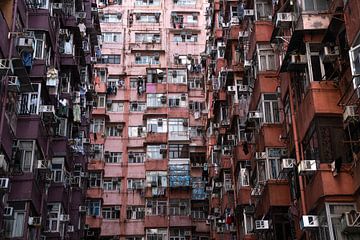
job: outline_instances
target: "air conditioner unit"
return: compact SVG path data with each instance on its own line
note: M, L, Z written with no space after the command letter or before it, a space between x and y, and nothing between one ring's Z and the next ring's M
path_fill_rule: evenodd
M91 12L98 12L98 8L96 7L92 7L91 10Z
M253 65L252 64L251 60L244 60L244 68L249 68Z
M95 235L94 231L90 230L87 231L87 236L91 236L89 237L95 236Z
M262 191L261 190L260 186L257 186L251 189L251 194L249 194L253 197L257 197L261 196Z
M70 221L70 215L66 214L61 214L60 217L60 221L62 222L66 222Z
M254 10L252 9L244 9L244 16L254 16Z
M41 223L41 217L29 217L28 220L28 225L33 226L41 227L39 226L43 225Z
M267 157L267 156L266 152L256 152L255 157L257 159L266 159Z
M76 12L75 15L78 20L78 18L82 19L86 18L86 12Z
M282 28L286 28L290 27L292 22L295 21L295 17L294 13L288 12L284 12L280 13L277 13L276 23L276 27Z
M329 47L331 46L325 46L323 50L322 58L323 62L334 62L339 56L339 47L337 46Z
M301 175L311 174L315 172L316 172L317 168L317 161L315 160L302 160L298 166L298 173Z
M51 113L55 115L55 109L54 105L41 105L39 108L39 112L44 113Z
M52 3L52 8L53 12L55 10L62 10L63 6L63 4L61 3Z
M319 227L319 219L317 215L303 215L300 221L300 227L302 230L305 229L311 228L315 228Z
M212 187L208 186L206 186L205 190L208 192L212 191Z
M239 39L243 38L247 38L249 36L249 32L247 31L239 31L238 39L239 37Z
M27 51L33 52L34 50L35 43L35 39L32 37L19 37L17 40L17 41L16 45L19 50L24 51L24 50Z
M13 72L12 61L10 61L7 59L0 59L0 75L13 74Z
M0 178L0 189L3 190L7 190L9 187L9 178Z
M91 144L91 142L90 138L82 138L82 143L85 144Z
M262 112L253 111L249 111L248 114L248 118L251 119L261 119L262 117Z
M115 206L114 209L116 211L120 211L121 210L121 206Z
M354 211L347 212L343 213L341 220L341 224L342 232L347 233L345 234L359 233L360 231L360 212L358 212L354 210Z
M214 214L220 214L220 208L214 208L213 210Z
M345 106L345 109L343 115L343 121L346 122L351 119L353 119L357 117L359 117L359 116L356 112L356 111L358 107L357 105L353 105L351 106Z
M220 182L215 182L215 187L220 188L222 187L222 183Z
M269 221L267 220L255 220L255 230L268 230L269 228Z
M289 158L285 158L287 159L282 159L281 162L281 171L289 171L293 169L295 163L295 159Z
M227 89L228 92L231 92L235 93L236 89L236 87L234 86L228 86Z
M17 76L8 76L8 90L12 92L19 92L20 90L20 82Z
M214 123L213 126L213 128L218 129L216 128L220 128L220 124L218 123Z
M214 151L220 151L222 149L221 146L217 145L214 145L213 148Z
M2 172L7 172L8 170L8 164L5 158L5 155L1 154L0 155L0 170L4 171Z
M216 232L219 233L223 233L224 231L224 227L216 227Z
M191 231L184 231L184 235L187 236L191 236Z
M89 225L87 224L84 225L84 230L88 230L89 229Z
M87 206L79 206L79 212L82 213L86 213L87 211Z
M13 207L5 207L4 209L3 216L7 218L14 216L13 215L13 211L14 211Z
M235 141L236 137L235 139L235 135L228 135L227 138L228 141Z
M67 232L69 233L73 233L74 231L74 225L68 225L67 228Z
M97 58L95 57L91 57L91 63L97 63Z
M248 85L241 85L243 84L236 86L238 87L238 91L241 92L248 92L249 90Z
M48 169L48 161L46 160L38 160L37 163L37 169Z
M225 48L226 46L224 42L223 41L219 41L218 43L217 41L217 47L220 48Z

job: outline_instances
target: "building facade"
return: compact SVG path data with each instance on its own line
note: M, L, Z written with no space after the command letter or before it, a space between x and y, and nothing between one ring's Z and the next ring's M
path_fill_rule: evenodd
M210 107L209 112L208 162L210 171L209 180L212 190L209 200L209 217L212 239L359 239L359 171L357 162L359 157L359 83L358 75L359 58L359 1L300 0L286 1L249 0L245 1L215 1L210 2L207 24L208 32L206 52L209 56L207 62L207 103Z
M87 191L87 210L86 223L89 228L88 235L96 239L122 239L126 240L159 239L209 239L209 226L206 221L208 207L205 186L207 182L206 151L206 135L207 109L205 104L204 75L204 67L201 54L204 50L206 33L204 27L206 2L199 0L180 0L172 1L148 0L112 1L98 1L100 23L102 31L101 46L101 55L96 64L93 78L96 96L92 113L91 142L93 153L88 165L89 177L89 187Z
M85 223L86 211L85 201L87 181L86 172L90 146L89 133L93 95L91 87L93 67L92 60L95 54L100 27L96 4L86 0L66 1L5 0L0 2L0 97L0 165L1 173L0 182L1 198L0 239L83 239L86 235Z

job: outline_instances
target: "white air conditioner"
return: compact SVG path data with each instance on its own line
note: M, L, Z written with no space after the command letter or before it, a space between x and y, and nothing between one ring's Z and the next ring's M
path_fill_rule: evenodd
M243 84L236 86L238 87L238 91L241 92L248 92L249 90L248 85L241 85Z
M267 156L266 152L256 152L255 154L255 158L258 159L266 159L267 157Z
M76 12L75 15L78 20L78 18L82 19L86 18L86 12Z
M249 194L253 197L257 197L261 196L262 191L260 186L255 186L257 187L251 188L251 193Z
M222 183L220 182L215 182L215 187L220 188L222 187Z
M20 37L17 39L17 43L16 45L20 50L24 50L32 52L34 51L35 41L36 40L32 37Z
M214 208L213 210L214 214L220 214L220 208Z
M39 108L39 112L44 113L51 113L55 115L55 109L54 105L41 105Z
M262 117L262 112L253 111L249 111L248 114L248 118L251 119L261 119Z
M97 58L95 57L91 57L91 63L97 63Z
M357 105L354 105L350 106L345 106L345 109L343 115L343 121L346 122L349 120L359 116L356 112L356 111L358 107Z
M315 160L302 160L298 166L298 173L301 175L307 174L311 174L315 172L316 172L317 168L317 161Z
M337 46L329 47L331 46L325 46L323 50L322 58L323 62L334 62L339 56L339 47Z
M96 7L92 7L91 10L91 12L98 12L98 8Z
M220 151L221 150L221 146L217 145L214 145L213 148L214 151Z
M12 92L19 92L20 90L20 82L17 76L8 76L8 90Z
M1 170L5 172L9 171L8 170L8 164L5 158L5 155L1 154L0 155L0 170Z
M9 178L0 178L0 189L3 190L7 190L9 187Z
M255 220L255 230L268 230L269 228L269 221L267 220Z
M239 31L238 39L239 37L239 39L243 38L247 38L249 36L249 32L247 31Z
M47 169L48 167L48 161L46 160L38 160L37 163L37 169Z
M213 123L213 128L218 129L216 128L220 128L220 124L218 123Z
M191 236L191 231L184 231L184 235L187 236Z
M216 232L219 233L223 233L224 231L224 227L216 227Z
M72 225L68 225L67 228L67 232L69 233L73 233L74 231L74 226Z
M252 64L251 60L244 60L244 68L249 68L253 65Z
M4 210L3 216L9 218L7 217L12 217L13 215L13 211L14 211L13 207L5 207Z
M82 213L86 213L87 211L87 206L79 206L79 212Z
M319 220L317 215L303 215L300 221L300 227L303 231L303 229L314 228L319 227Z
M292 56L291 54L290 64L306 65L307 63L307 59L306 55L301 55L293 54Z
M82 143L85 144L91 144L91 142L90 138L82 138Z
M61 214L60 217L59 221L60 220L62 222L66 222L70 221L70 215L66 214Z
M121 210L121 206L115 206L114 209L116 211L120 211Z
M252 9L244 9L244 16L254 16L254 10Z
M236 89L236 87L234 86L228 86L227 89L228 93L229 92L235 93Z
M235 141L235 135L227 135L227 140L230 141Z
M276 23L276 27L282 28L286 28L290 27L291 24L294 20L295 22L295 17L294 13L288 12L283 12L281 13L277 13Z
M41 226L41 217L29 217L28 220L28 225L33 226Z
M295 163L295 159L291 158L284 158L286 159L282 159L281 162L281 171L291 171L289 170L293 169Z
M61 3L52 3L52 7L53 11L56 10L62 10L63 6L63 4Z
M359 233L360 231L360 212L358 212L354 210L355 211L347 212L343 213L341 220L341 226L342 232L347 233Z

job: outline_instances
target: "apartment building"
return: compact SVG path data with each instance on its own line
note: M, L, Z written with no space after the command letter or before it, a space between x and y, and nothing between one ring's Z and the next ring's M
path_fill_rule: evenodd
M87 210L86 223L89 228L88 235L95 239L122 239L126 240L161 239L185 239L202 240L209 239L209 227L206 223L208 206L206 187L207 181L206 148L206 137L207 107L205 103L204 78L204 62L201 55L205 48L206 33L204 28L206 3L201 0L175 0L171 1L147 0L111 1L97 1L102 35L100 40L101 53L95 66L93 81L96 96L92 113L91 142L93 153L88 165L89 177L89 187L87 191Z
M207 62L206 77L206 99L209 107L208 140L207 146L209 181L212 191L209 195L209 206L210 238L215 239L328 239L360 239L358 224L360 220L359 205L359 99L360 95L358 74L359 60L359 1L325 0L279 0L215 1L210 1L207 17L208 35L206 45Z
M85 201L87 180L86 171L90 145L89 130L93 97L93 91L91 87L93 67L92 62L98 45L97 36L101 33L96 3L84 0L69 1L29 0L5 0L0 2L0 108L0 193L1 197L0 210L0 239L83 239L86 235L85 223L86 211Z

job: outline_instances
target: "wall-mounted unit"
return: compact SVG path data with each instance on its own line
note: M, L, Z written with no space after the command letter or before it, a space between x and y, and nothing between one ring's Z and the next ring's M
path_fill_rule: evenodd
M343 115L343 121L346 122L350 121L351 120L357 119L359 116L359 114L357 114L357 111L359 107L356 105L352 105L350 106L345 106L345 107Z
M255 220L255 230L260 231L264 230L268 230L269 228L269 221L267 220Z
M291 171L294 167L295 163L295 159L291 158L285 158L281 160L281 171L283 172L287 172Z
M295 14L291 12L280 12L282 13L277 13L276 22L276 27L281 28L288 28L290 27L292 22L295 21Z
M306 175L315 173L317 170L317 161L315 160L303 160L299 163L298 168L298 173L301 175Z
M325 46L321 55L322 59L323 62L327 63L336 61L339 56L339 47L337 46Z
M303 71L307 65L307 59L306 55L298 54L294 54L290 55L290 60L288 66L288 71Z
M300 224L300 228L303 230L308 229L315 228L319 227L319 219L317 215L304 215L301 217Z
M360 212L358 212L354 210L354 211L347 212L343 213L341 220L341 228L343 233L348 234L356 233L360 233Z

